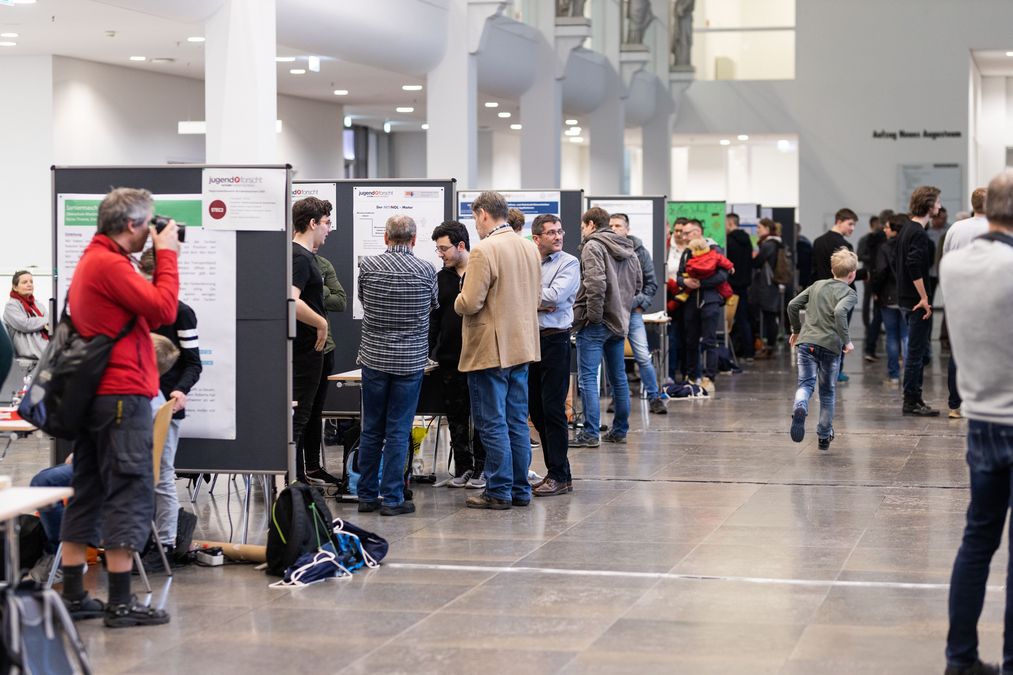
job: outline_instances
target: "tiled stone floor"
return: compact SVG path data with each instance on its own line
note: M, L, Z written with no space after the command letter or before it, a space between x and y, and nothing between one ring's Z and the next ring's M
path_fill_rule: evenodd
M805 443L793 444L787 433L794 377L786 357L719 380L717 396L711 401L671 401L668 416L648 416L641 401L635 410L628 445L571 451L576 491L504 513L463 509L464 491L418 487L416 515L395 518L358 515L352 505L335 505L334 511L390 539L391 554L381 569L295 591L269 589L267 577L248 566L182 569L170 583L158 576L153 602L164 604L174 617L168 626L110 632L94 622L80 625L98 673L240 672L245 673L781 673L787 675L822 673L930 673L943 671L948 575L961 534L966 497L963 421L901 418L899 391L883 384L885 366L848 359L851 382L838 387L837 438L828 454L817 450L812 417ZM1001 649L1003 580L1007 554L999 551L981 627L983 655L995 661ZM204 494L197 503L201 535L221 539L230 531L223 480L213 499ZM20 485L46 461L37 441L19 441L4 463ZM926 374L926 400L945 409L945 370L937 360ZM251 541L264 541L267 518L257 489ZM233 525L239 525L239 499L231 495ZM88 582L105 587L95 571Z

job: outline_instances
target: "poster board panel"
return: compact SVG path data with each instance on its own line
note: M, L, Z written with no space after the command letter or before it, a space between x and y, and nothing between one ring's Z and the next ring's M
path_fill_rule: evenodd
M646 312L650 313L664 310L664 291L666 252L666 199L663 195L659 197L645 196L640 197L619 196L615 197L586 197L587 207L598 206L603 208L611 214L618 213L626 214L630 221L631 234L641 239L652 260L656 281L659 287L653 298L651 306Z
M706 202L668 201L666 208L666 224L669 232L676 219L681 217L699 220L703 224L704 236L713 239L724 249L726 240L725 231L725 219L726 207L725 202Z

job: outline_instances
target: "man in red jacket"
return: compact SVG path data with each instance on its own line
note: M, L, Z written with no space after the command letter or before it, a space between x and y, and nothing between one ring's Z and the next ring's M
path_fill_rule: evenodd
M153 439L150 399L158 393L159 381L150 329L174 322L178 303L178 228L173 220L158 234L149 224L154 209L151 194L145 190L118 188L109 193L99 206L97 232L76 267L68 297L69 311L77 329L86 339L101 334L114 338L129 324L133 328L116 343L90 409L84 430L74 442L73 496L66 509L61 532L64 601L75 620L104 616L105 626L114 627L168 623L168 613L140 605L130 591L133 552L142 549L150 531L154 505L152 453ZM105 546L110 595L107 604L89 596L83 586L87 545ZM157 254L153 283L141 276L131 255L142 251L150 233Z

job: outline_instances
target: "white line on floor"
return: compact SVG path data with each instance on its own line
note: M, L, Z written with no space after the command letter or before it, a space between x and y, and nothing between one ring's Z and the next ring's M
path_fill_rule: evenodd
M601 570L582 570L528 567L407 563L386 563L385 567L416 570L463 571L518 574L532 573L537 574L575 576L684 580L740 582L761 585L780 585L814 587L840 587L929 590L949 590L949 584L937 583L920 583L877 581L785 579L754 577L724 576L689 574ZM1006 586L988 586L987 590L993 592L1003 592Z

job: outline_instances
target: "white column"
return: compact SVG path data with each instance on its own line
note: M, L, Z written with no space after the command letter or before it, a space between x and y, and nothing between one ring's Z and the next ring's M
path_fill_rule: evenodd
M623 87L619 77L613 70L608 73L608 93L603 104L588 116L590 129L590 170L588 190L594 195L608 195L621 194L624 152L624 130Z
M426 89L427 101L427 176L431 178L457 178L457 189L481 187L477 185L477 66L475 57L468 45L474 38L462 39L474 28L469 21L468 0L448 0L448 35L452 36L442 61L428 73ZM481 23L476 29L482 30Z
M6 243L0 249L0 273L5 275L19 269L36 268L36 295L46 300L51 296L52 238L50 215L52 201L50 168L54 163L53 56L48 55L29 57L0 57L0 88L6 104L0 106L0 146L2 153L0 164L0 239Z
M207 163L278 163L276 123L277 117L276 14L275 0L225 0L221 9L208 19L205 25L205 74L206 158Z
M552 188L560 186L561 170L562 99L561 69L554 44L555 36L555 3L541 2L534 8L538 13L534 21L528 21L539 29L542 37L537 46L539 66L534 84L520 99L520 116L523 127L521 135L521 187L529 189L536 188Z
M657 110L655 116L642 127L643 153L644 195L669 195L672 173L671 144L673 120L670 96L665 86L657 82L658 89L657 96Z

